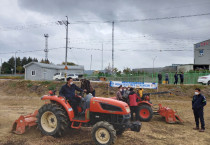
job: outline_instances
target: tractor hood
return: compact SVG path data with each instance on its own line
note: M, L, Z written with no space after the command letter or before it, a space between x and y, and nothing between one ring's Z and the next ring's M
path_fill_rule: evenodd
M120 101L108 98L98 97L93 97L90 101L90 111L93 112L106 113L117 114L121 114L123 115L128 114L130 113L130 109L127 103Z

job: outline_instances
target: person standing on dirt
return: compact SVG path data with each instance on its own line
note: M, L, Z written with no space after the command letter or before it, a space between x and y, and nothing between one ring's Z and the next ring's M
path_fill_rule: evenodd
M165 75L165 83L168 84L169 84L169 76L167 72Z
M204 132L205 130L204 114L204 107L206 104L206 100L205 96L204 96L199 92L201 92L199 88L196 88L195 91L195 95L193 97L192 103L192 107L193 111L196 124L196 127L192 129L196 130L199 130L200 133L201 132ZM199 118L201 123L201 128L200 130L199 129Z
M117 95L116 93L116 98L117 100L121 100L122 101L123 100L122 93L122 86L121 84L118 88Z
M177 85L178 81L178 76L177 71L174 76L175 82L173 83Z
M140 97L134 92L133 88L130 88L129 100L129 104L131 111L131 121L133 121L134 120L133 115L134 112L135 114L136 122L138 119L138 108L137 99L141 100L140 99Z
M61 87L60 91L59 92L59 96L63 96L67 99L65 100L68 100L74 111L75 117L78 113L77 107L79 104L79 102L77 97L75 97L75 90L82 92L84 92L82 91L86 92L85 88L84 90L80 88L73 83L73 79L70 77L68 78L67 79L67 83Z
M184 80L184 74L185 73L181 72L180 77L180 84L183 84Z
M158 73L158 83L161 84L162 84L162 74L160 73Z
M123 96L125 102L128 103L128 98L130 91L130 87L126 87L128 88L124 87L124 91Z

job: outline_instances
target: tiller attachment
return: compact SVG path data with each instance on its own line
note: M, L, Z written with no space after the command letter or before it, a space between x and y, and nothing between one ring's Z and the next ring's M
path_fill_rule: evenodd
M21 115L13 124L12 131L13 132L17 134L23 134L25 131L27 126L28 127L29 127L37 125L36 122L37 119L36 116L38 114L38 110L37 110L32 114L30 114L25 116Z
M176 123L178 121L183 122L183 120L176 114L178 113L173 110L167 107L162 107L161 103L160 105L159 103L159 110L157 111L159 115L162 115L160 116L165 117L165 121L168 123Z

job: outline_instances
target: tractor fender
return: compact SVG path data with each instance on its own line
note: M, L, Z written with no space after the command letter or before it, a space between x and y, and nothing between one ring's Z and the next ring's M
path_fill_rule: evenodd
M41 99L42 100L49 100L54 101L58 103L64 108L65 108L66 111L69 117L70 121L72 121L74 117L74 115L73 108L68 104L70 103L67 103L65 99L61 97L56 96L52 96L44 95L46 96L42 96Z
M139 103L138 101L138 106L143 105L147 105L151 107L152 105L153 107L153 104L147 101L140 101Z

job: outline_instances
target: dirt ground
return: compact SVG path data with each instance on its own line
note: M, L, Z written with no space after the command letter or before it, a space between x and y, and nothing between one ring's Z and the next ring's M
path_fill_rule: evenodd
M207 112L210 112L210 106L208 103L205 107L205 116L206 130L203 134L191 128L195 127L194 119L191 107L191 96L194 94L188 92L188 96L186 96L186 90L179 93L182 95L164 96L165 97L152 96L151 100L153 104L157 104L161 103L163 106L167 106L177 111L182 119L184 120L184 124L167 124L161 116L155 115L150 122L142 122L142 128L139 133L128 131L124 132L122 136L118 136L116 143L118 145L125 145L129 144L138 145L199 145L205 145L210 144L210 114ZM63 137L59 138L55 138L48 136L43 136L38 129L34 127L26 131L26 133L22 135L17 135L10 132L13 122L21 115L31 113L35 110L40 108L44 103L44 102L40 100L41 94L39 97L33 93L25 95L20 95L17 93L10 93L14 91L14 89L9 90L5 85L8 85L8 81L2 81L1 79L0 84L0 145L59 145L93 145L94 143L91 138L91 133L90 135L91 128L81 128L80 130L70 129ZM210 87L207 87L205 93L203 93L208 96L210 94L205 94L209 92ZM207 103L210 102L210 98L207 96ZM19 86L13 86L15 88ZM189 87L190 90L193 87ZM95 91L99 92L100 90Z

